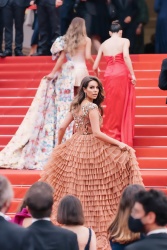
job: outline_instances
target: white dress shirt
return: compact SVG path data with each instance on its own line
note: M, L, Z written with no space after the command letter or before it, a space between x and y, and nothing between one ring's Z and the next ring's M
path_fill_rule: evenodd
M167 233L167 228L164 228L160 229L156 229L151 231L146 235L156 234L163 233Z
M34 218L32 219L32 223L34 223L34 222L42 220L51 221L49 217L46 217L38 219Z

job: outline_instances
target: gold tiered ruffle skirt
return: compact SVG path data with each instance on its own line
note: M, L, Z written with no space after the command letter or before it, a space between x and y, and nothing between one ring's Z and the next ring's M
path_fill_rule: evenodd
M51 185L54 189L54 200L53 215L56 220L57 209L60 199L67 194L71 194L77 196L82 203L85 217L85 225L92 228L95 232L97 237L98 249L108 249L107 233L106 232L108 226L112 220L116 212L120 197L123 190L129 184L143 184L134 150L129 150L123 151L118 147L104 142L94 137L94 134L84 135L76 133L68 140L54 149L49 161L46 166L45 166L41 176L41 181L44 181Z

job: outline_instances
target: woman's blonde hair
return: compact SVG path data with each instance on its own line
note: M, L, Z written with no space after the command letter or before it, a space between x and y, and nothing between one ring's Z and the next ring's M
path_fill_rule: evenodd
M85 45L86 43L86 33L85 20L82 18L77 17L73 19L65 35L65 52L69 53L70 55L74 55L80 44L81 45Z
M131 232L128 227L128 219L131 213L132 206L133 208L135 194L142 190L145 190L143 186L137 184L133 184L126 187L122 194L118 208L118 210L115 218L109 227L108 230L109 239L113 241L111 242L117 242L121 244L125 244L139 239L140 238L140 234Z

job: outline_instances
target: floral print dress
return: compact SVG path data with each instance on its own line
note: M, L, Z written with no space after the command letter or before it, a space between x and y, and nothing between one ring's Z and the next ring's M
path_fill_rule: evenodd
M76 65L68 53L66 55L66 61L63 65L61 71L57 73L54 81L49 81L44 77L41 81L33 101L25 117L18 129L16 133L4 149L0 153L0 168L25 169L31 169L42 170L52 152L53 149L57 143L58 130L61 124L69 110L70 104L74 96L74 87L76 80ZM58 37L52 46L51 51L54 58L58 57L60 53L64 48L64 37ZM64 141L70 138L73 132L73 123L68 128L64 137ZM80 69L85 77L88 74L85 62L84 61Z

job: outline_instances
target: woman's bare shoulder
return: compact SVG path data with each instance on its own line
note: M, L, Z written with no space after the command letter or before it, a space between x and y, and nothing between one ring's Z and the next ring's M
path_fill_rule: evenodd
M91 39L90 38L86 36L86 42L91 42Z
M103 46L108 43L111 42L111 38L108 38L108 39L104 41L101 45L102 46Z
M125 38L121 38L124 43L129 43L130 42L129 39Z

